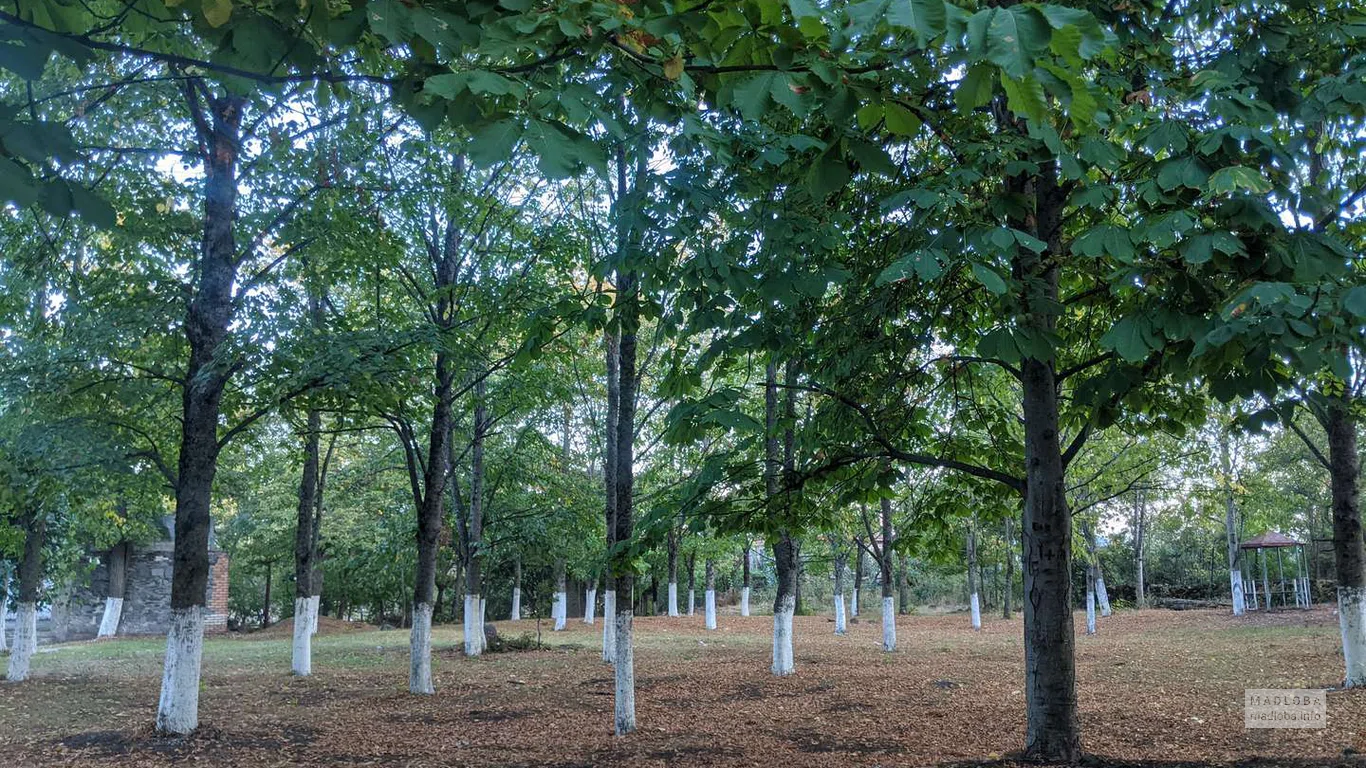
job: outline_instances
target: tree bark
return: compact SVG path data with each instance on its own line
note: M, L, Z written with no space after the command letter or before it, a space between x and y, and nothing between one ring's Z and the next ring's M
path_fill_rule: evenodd
M636 402L638 383L636 353L639 315L637 278L634 273L618 271L620 341L619 350L619 407L616 428L616 493L615 542L627 545L633 543L634 438ZM632 632L634 575L628 546L622 546L613 558L612 569L619 598L616 603L616 658L614 730L618 736L633 732L636 728L635 693Z
M484 558L482 533L483 525L483 515L485 439L488 428L488 419L486 399L486 379L480 378L475 382L474 393L473 436L471 450L471 477L469 515L467 526L467 550L466 585L464 631L464 650L467 657L480 656L485 647L485 638L483 622L482 568Z
M110 549L108 556L106 602L97 635L100 638L115 636L120 622L126 588L126 580L128 543L120 542ZM126 518L126 506L122 511ZM1 649L4 643L0 643Z
M604 594L603 661L615 664L616 596L616 578L613 572L614 547L616 539L617 481L617 429L620 411L620 379L619 332L610 331L605 334L607 412L604 433L604 481L607 566L604 576Z
M879 560L882 606L883 651L894 652L897 645L895 600L893 594L893 554L894 536L892 520L892 506L891 499L884 496L880 501L881 542L875 550Z
M155 728L161 734L185 735L197 729L204 614L209 567L208 548L212 492L220 448L218 429L222 395L235 367L224 347L233 313L233 290L239 264L233 230L238 190L237 168L244 98L234 95L208 96L207 116L199 109L201 81L186 80L185 89L203 150L204 184L203 231L195 283L184 326L189 348L189 358L183 374L181 433L176 488L170 627Z
M747 541L742 553L742 582L741 605L741 617L750 617L751 568L751 557L752 547L751 543Z
M775 676L786 676L795 672L792 641L793 615L796 609L796 551L791 537L785 528L780 531L773 548L777 578L776 592L773 610L773 649L771 671ZM770 360L766 368L765 409L766 436L765 441L765 468L764 472L766 499L771 508L778 503L778 474L780 467L785 467L786 462L780 463L778 449L777 377L776 364Z
M20 523L25 537L17 575L18 579L16 625L12 647L7 666L7 680L11 682L21 682L28 679L31 659L36 650L37 638L37 606L43 578L43 550L46 540L47 518L42 511L31 508L20 515Z
M859 609L864 573L864 553L862 540L855 536L854 543L854 581L851 605L851 615L855 617L859 616Z
M976 522L975 517L969 524L966 539L967 578L967 586L969 594L971 626L976 630L981 630L981 608L977 575L977 564Z
M294 610L292 673L299 676L311 675L311 632L309 616L311 598L315 593L311 584L316 571L315 562L317 537L314 530L320 467L320 446L321 414L317 408L309 408L307 415L307 430L304 442L304 461L298 498L294 553L296 594Z
M1355 421L1351 414L1349 401L1344 397L1331 397L1328 402L1323 421L1328 440L1333 521L1334 554L1340 627L1345 667L1344 687L1366 687L1366 552L1363 548L1363 534L1359 503L1359 486L1360 464Z
M847 628L844 593L845 589L845 568L847 555L841 547L839 542L836 540L832 542L832 558L834 573L834 599L835 635L846 635Z
M715 567L713 559L707 558L705 565L705 583L706 587L705 598L705 627L708 631L717 629L715 582Z
M1233 471L1230 447L1230 436L1228 428L1221 433L1220 455L1225 506L1225 528L1233 615L1238 616L1244 615L1246 608L1246 596L1244 592L1242 568L1242 555L1239 543L1238 513L1233 488Z
M1135 602L1138 609L1147 608L1145 568L1146 554L1145 548L1146 522L1146 503L1145 492L1140 489L1136 494L1133 528L1134 535L1135 591Z
M678 524L670 526L667 536L667 569L668 573L667 602L667 615L671 617L679 616L678 594L677 585L679 530Z
M1002 611L1003 618L1008 620L1012 619L1012 604L1014 585L1015 536L1013 532L1012 517L1007 516L1004 523L1005 527L1004 537L1005 553L1004 581L1003 588Z

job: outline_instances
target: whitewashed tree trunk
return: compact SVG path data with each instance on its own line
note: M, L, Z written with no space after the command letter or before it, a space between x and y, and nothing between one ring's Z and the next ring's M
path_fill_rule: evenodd
M567 619L567 592L556 592L554 598L554 606L553 610L554 618L554 631L565 631Z
M667 615L670 617L676 617L680 616L678 597L678 584L674 581L669 581L667 589Z
M464 616L463 621L464 637L464 652L467 657L472 657L481 655L484 648L484 637L482 617L482 600L480 596L467 594L464 599Z
M688 592L688 604L687 615L691 616L695 615L695 590L691 589Z
M1359 587L1339 587L1337 591L1340 629L1345 667L1344 687L1366 687L1366 589Z
M708 631L717 629L716 605L716 595L714 589L708 589L705 593L705 627Z
M1230 578L1233 613L1236 616L1241 616L1245 614L1246 610L1246 605L1242 574L1241 569L1230 569Z
M613 623L615 627L614 637L615 653L615 688L614 731L616 735L621 736L633 732L636 728L635 695L633 658L632 615L629 611L622 611L615 614Z
M773 651L771 671L775 676L789 676L795 671L793 649L793 616L795 609L795 596L789 594L780 604L774 614L773 637Z
M309 615L310 621L310 634L316 635L319 629L320 595L312 595L310 599Z
M171 610L161 691L156 719L156 730L162 734L185 735L194 731L198 724L198 707L204 627L203 606L195 605Z
M584 624L592 625L595 623L596 593L596 586L586 589L584 616L582 620Z
M121 616L124 599L120 597L107 597L97 635L98 638L112 637L116 635ZM0 650L4 643L0 640ZM0 613L0 619L4 614Z
M1086 588L1086 634L1091 635L1095 635L1097 630L1096 623L1096 595L1094 587L1094 579L1088 577Z
M747 586L742 588L740 608L740 612L741 616L746 617L750 616L750 594L751 588Z
M36 649L37 632L36 628L37 616L36 603L18 603L13 643L7 669L7 679L11 682L21 682L29 677L31 658ZM0 625L0 634L4 628Z
M859 615L859 591L856 587L851 593L850 610L850 615L856 617Z
M971 623L973 630L980 630L982 625L979 593L974 591L970 596Z
M514 587L512 595L512 606L509 620L516 621L521 621L521 591L520 587Z
M307 597L295 598L294 605L295 615L293 625L292 657L291 672L297 676L307 676L311 674L311 645L312 629L309 615L311 599Z
M1112 614L1112 607L1109 598L1107 589L1103 578L1103 574L1098 573L1096 584L1097 598L1101 617L1110 617Z
M843 594L834 594L834 601L835 623L835 634L840 635L845 635L847 630L847 623L845 609L845 600Z
M895 598L891 596L884 596L882 600L882 618L883 650L887 652L895 651L897 642L896 633L896 613Z
M7 652L8 648L6 640L6 629L8 618L7 595L0 591L0 652ZM0 580L0 587L4 583Z
M615 631L616 627L615 614L615 591L607 588L604 592L604 616L602 656L603 661L609 663L615 663Z
M410 643L410 692L415 694L432 695L434 691L431 669L431 627L433 607L427 603L418 603L413 610Z

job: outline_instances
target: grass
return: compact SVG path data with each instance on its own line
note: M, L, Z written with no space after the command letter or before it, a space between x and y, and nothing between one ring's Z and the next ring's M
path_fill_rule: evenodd
M163 640L144 638L72 644L35 656L33 680L0 686L0 765L71 765L160 766L198 760L204 764L599 765L737 765L962 764L1005 760L1023 744L1024 709L1021 623L992 618L976 633L962 615L900 617L896 654L882 654L877 620L853 624L847 637L835 637L828 617L796 617L796 676L778 680L767 673L772 619L722 614L717 632L704 631L701 618L637 618L637 695L640 730L626 739L611 736L612 670L600 661L600 623L592 628L573 620L562 634L541 625L547 649L462 658L458 626L438 627L434 636L436 697L407 694L407 631L325 631L314 639L314 676L290 677L288 629L239 637L217 636L205 642L200 733L186 740L158 740L149 729L157 695ZM1126 611L1101 621L1099 636L1077 638L1079 706L1086 748L1103 764L1340 764L1355 750L1366 751L1366 692L1334 692L1329 697L1330 728L1319 731L1245 731L1242 727L1242 690L1251 687L1326 687L1340 675L1334 617L1324 610L1235 618L1216 611ZM535 622L497 623L505 637L535 631Z

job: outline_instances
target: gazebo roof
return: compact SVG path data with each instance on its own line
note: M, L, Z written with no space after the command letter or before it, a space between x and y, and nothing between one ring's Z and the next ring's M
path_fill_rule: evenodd
M1278 548L1300 546L1301 543L1281 533L1273 531L1269 531L1239 544L1240 549Z

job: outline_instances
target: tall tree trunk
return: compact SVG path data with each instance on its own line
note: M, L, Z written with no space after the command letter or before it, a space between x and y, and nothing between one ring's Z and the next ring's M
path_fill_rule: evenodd
M292 656L292 671L295 675L306 676L311 674L311 642L310 609L314 592L311 583L315 574L316 539L314 532L320 464L320 446L321 414L317 408L309 408L307 415L307 430L304 443L304 461L299 491L294 550L296 595L295 599Z
M604 478L607 566L604 576L604 616L602 657L604 662L615 663L616 655L616 597L617 581L613 571L614 549L616 537L617 483L617 430L620 408L620 379L619 332L610 329L605 335L607 408L606 423L604 430Z
M1344 397L1331 397L1328 401L1324 422L1328 440L1333 521L1334 561L1337 580L1337 595L1345 670L1343 687L1366 687L1366 561L1366 554L1363 550L1363 534L1360 511L1358 482L1360 467L1355 420L1351 415L1349 402Z
M717 630L717 624L715 582L715 561L708 557L705 564L705 582L706 586L705 601L705 628L709 630Z
M1005 548L1005 560L1002 611L1003 618L1008 620L1012 618L1012 604L1014 585L1015 537L1012 529L1013 518L1008 515L1005 520L1004 544Z
M638 376L636 356L639 304L637 279L634 273L623 274L618 271L620 341L619 350L619 408L616 429L616 488L615 541L628 545L633 542L634 440ZM615 617L616 630L615 705L614 730L617 735L626 735L636 729L635 689L632 628L634 575L627 547L622 547L613 559L612 570L621 599L617 601Z
M889 497L884 496L880 501L881 543L875 551L878 554L881 586L883 651L894 652L897 646L896 629L896 614L895 599L893 595L893 555L894 535L892 521L892 503Z
M1140 489L1136 495L1134 519L1133 525L1134 539L1135 585L1136 607L1142 609L1147 607L1145 569L1146 553L1145 549L1146 521L1146 503L1145 492Z
M846 635L847 628L844 593L845 589L845 568L847 556L838 540L832 540L832 557L834 572L834 595L835 635Z
M695 616L695 553L690 553L686 559L688 601L687 616Z
M771 671L775 676L786 676L795 672L792 640L793 616L796 609L796 554L794 544L787 530L782 529L773 548L777 580L777 586L773 610L773 649ZM765 487L767 504L773 509L778 503L778 473L781 466L778 451L778 434L777 375L776 364L770 360L766 368L765 409L766 438L765 443Z
M970 605L971 625L974 630L981 630L981 608L977 575L977 565L976 520L975 515L969 524L966 538L967 584Z
M896 561L897 565L896 577L898 601L898 612L902 615L908 615L911 611L910 579L909 572L909 557L903 553Z
M486 379L480 377L474 387L473 439L471 449L471 479L467 541L466 594L464 600L464 652L467 657L480 656L485 647L484 621L484 600L482 593L483 538L484 464L485 440L488 423L486 396Z
M567 620L567 577L565 560L561 557L557 557L554 562L553 569L553 577L555 585L553 616L554 622L553 631L565 631Z
M1053 361L1027 357L1020 364L1024 429L1025 494L1024 531L1024 602L1027 722L1025 755L1029 759L1054 762L1075 762L1081 758L1080 730L1077 715L1071 588L1071 519L1066 499L1065 468L1061 450L1057 381ZM1056 184L1056 161L1048 161L1032 176L1018 175L1007 178L1007 194L1034 200L1034 216L1011 216L1011 227L1033 232L1048 246L1042 254L1018 247L1012 264L1013 277L1024 287L1018 320L1022 327L1042 334L1055 331L1058 296L1058 260L1061 256L1061 215L1065 194Z
M854 543L854 583L851 598L851 615L855 617L859 616L861 593L865 569L863 544L861 538L855 536Z
M260 622L262 630L269 627L271 622L272 585L273 567L273 562L267 562L265 565L265 578L263 603Z
M186 80L184 86L204 153L204 205L202 242L196 270L197 279L184 323L190 356L183 375L181 430L176 489L170 624L155 728L162 734L188 734L197 728L204 618L209 567L208 557L211 499L220 447L218 427L222 394L235 366L224 347L233 313L233 287L237 277L238 255L233 231L238 190L237 163L241 142L240 129L245 98L229 95L208 97L207 116L200 110L200 81Z
M47 522L45 514L39 510L31 508L19 517L24 536L24 545L18 569L18 581L16 623L13 644L7 666L7 680L11 682L21 682L28 679L31 659L36 649L37 639L37 605L43 577L43 550L45 543Z
M514 561L514 583L512 595L512 603L510 616L510 620L515 621L521 621L521 594L522 572L522 565L520 555Z
M751 568L751 559L752 547L751 543L747 541L742 553L742 586L740 612L742 617L750 617Z
M670 526L667 536L667 573L668 577L667 596L667 616L676 617L680 615L679 611L677 581L679 534L679 523Z
M1224 429L1221 435L1220 448L1220 455L1225 508L1225 529L1230 580L1231 595L1234 616L1242 616L1246 610L1246 598L1243 587L1242 556L1239 541L1238 513L1233 488L1233 470L1230 452L1230 434L1228 429Z

